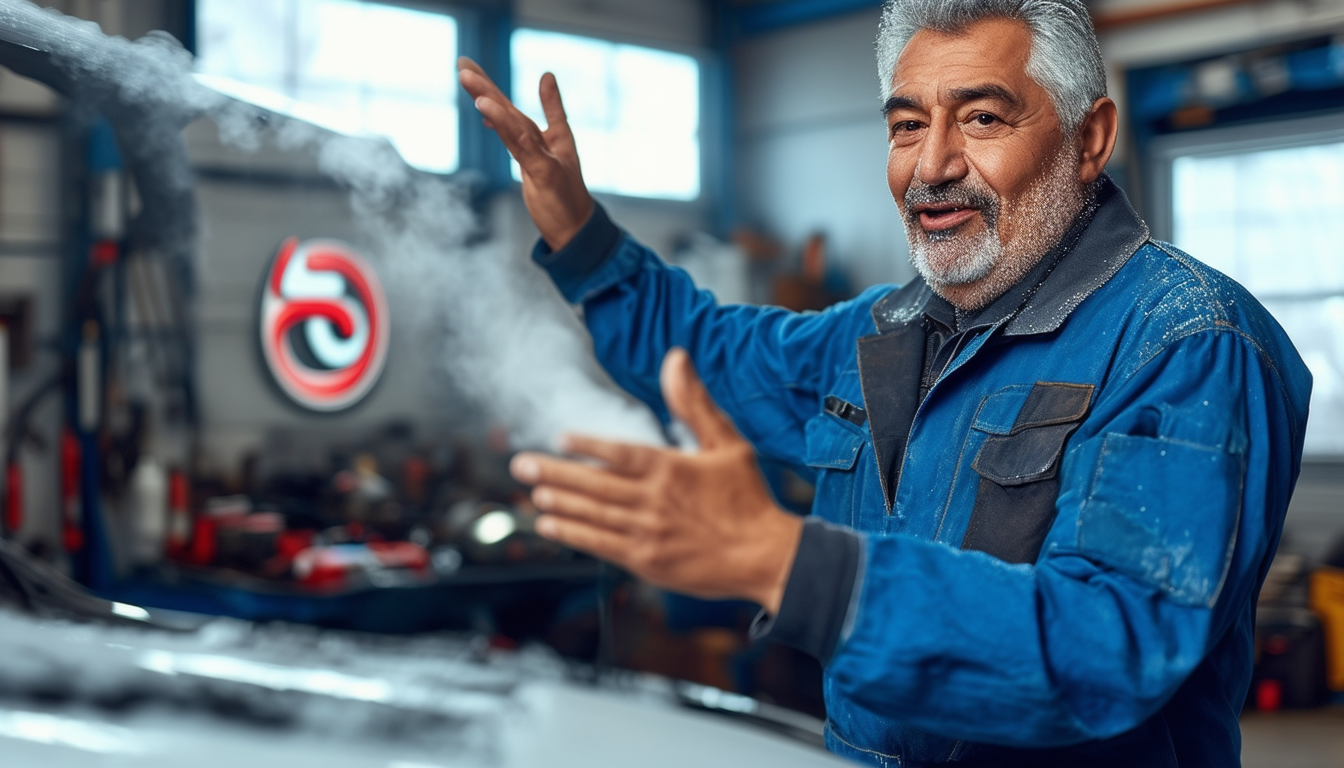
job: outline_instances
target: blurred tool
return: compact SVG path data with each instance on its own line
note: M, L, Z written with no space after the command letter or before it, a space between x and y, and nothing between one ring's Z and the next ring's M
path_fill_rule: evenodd
M134 559L138 565L153 565L162 559L168 531L168 477L166 472L154 457L148 455L140 458L131 476L130 489L130 507L134 516Z
M1344 695L1344 536L1337 542L1323 564L1311 574L1309 586L1309 604L1321 622L1326 649L1327 685L1336 697Z
M186 474L180 470L173 470L169 476L168 524L165 541L165 554L170 557L179 557L185 552L191 532L190 484Z
M63 431L61 441L61 494L62 516L62 541L67 553L76 553L82 550L84 541L83 530L81 490L81 453L79 441L68 428Z
M398 576L420 577L428 574L430 562L429 554L423 547L409 542L369 542L361 544L343 544L313 547L298 552L294 557L293 568L297 580L310 587L342 586L352 579L362 575L377 585L400 580Z

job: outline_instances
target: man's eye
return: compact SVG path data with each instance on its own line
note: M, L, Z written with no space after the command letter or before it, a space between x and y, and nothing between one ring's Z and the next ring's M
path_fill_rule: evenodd
M990 126L999 120L994 115L987 113L977 113L971 120L976 124L982 126Z
M909 120L905 121L898 121L892 124L891 131L892 135L905 132L912 132L918 130L921 125L916 121Z

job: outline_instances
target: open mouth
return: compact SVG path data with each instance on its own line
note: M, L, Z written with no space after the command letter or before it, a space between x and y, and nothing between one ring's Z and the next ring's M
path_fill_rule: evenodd
M922 228L926 231L943 231L959 226L978 214L980 209L975 207L947 203L949 204L932 204L916 206L915 210Z

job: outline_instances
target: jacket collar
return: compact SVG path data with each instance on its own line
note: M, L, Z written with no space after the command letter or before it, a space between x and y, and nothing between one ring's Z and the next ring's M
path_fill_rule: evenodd
M1104 173L1097 184L1096 209L1091 221L1070 250L1062 257L1024 307L1007 322L1003 333L1008 336L1032 335L1057 330L1080 303L1113 277L1139 247L1149 239L1149 229L1133 209L1124 192ZM878 333L886 333L919 320L934 293L921 277L890 292L873 306L872 314Z

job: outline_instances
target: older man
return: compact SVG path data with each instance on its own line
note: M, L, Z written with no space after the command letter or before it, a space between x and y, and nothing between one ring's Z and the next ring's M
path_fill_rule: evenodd
M1079 0L898 0L886 6L877 46L889 143L887 174L920 278L901 288L878 287L820 314L797 315L773 308L722 306L613 225L586 192L554 78L540 84L548 125L544 132L516 111L476 66L464 60L461 81L522 166L524 199L544 238L535 255L570 300L581 303L601 361L627 390L690 424L700 441L694 454L570 437L566 449L586 462L522 453L513 464L515 475L533 486L543 534L616 562L659 585L704 596L745 596L764 606L756 633L807 650L824 662L830 749L876 765L1228 766L1240 759L1237 720L1251 675L1254 601L1275 548L1298 468L1311 378L1280 328L1243 288L1168 245L1156 242L1104 171L1118 122L1090 21ZM758 477L752 449L808 470L818 481L814 515L805 524L776 508Z

